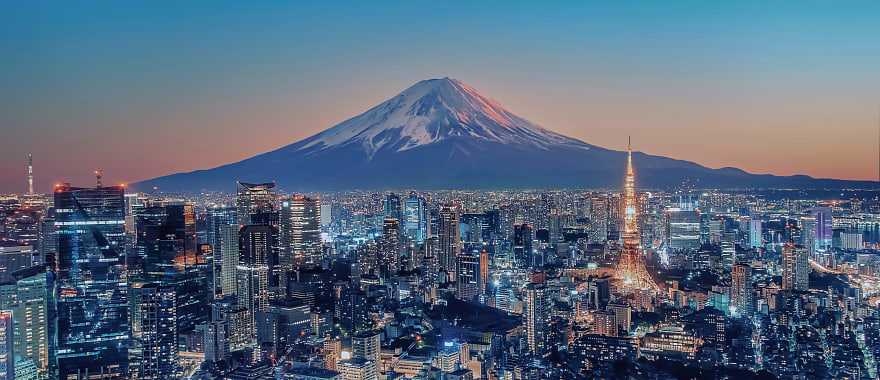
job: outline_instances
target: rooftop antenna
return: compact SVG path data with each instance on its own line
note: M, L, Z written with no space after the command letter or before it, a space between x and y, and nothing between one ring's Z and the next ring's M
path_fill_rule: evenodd
M27 179L28 185L28 194L33 196L34 192L33 175L32 154L28 153Z
M103 169L97 169L96 171L95 169L96 182L97 188L101 188L102 186Z

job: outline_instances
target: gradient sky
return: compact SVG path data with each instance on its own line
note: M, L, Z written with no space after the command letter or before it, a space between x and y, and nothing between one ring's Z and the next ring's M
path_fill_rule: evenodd
M25 154L34 153L38 190L46 191L51 183L64 180L83 185L93 184L92 169L102 167L109 182L131 181L231 162L305 138L363 111L422 79L447 76L463 80L519 115L550 129L605 147L623 149L629 134L638 150L697 162L712 167L732 166L759 173L796 174L853 179L878 178L878 126L880 115L880 2L874 1L766 1L721 3L714 1L627 1L612 5L592 2L430 1L368 2L186 2L5 2L0 22L0 192L25 190Z

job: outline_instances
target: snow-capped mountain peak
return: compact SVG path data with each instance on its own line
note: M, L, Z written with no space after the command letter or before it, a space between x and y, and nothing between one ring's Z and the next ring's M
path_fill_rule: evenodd
M470 138L494 143L527 145L545 150L555 145L563 145L589 149L589 144L547 130L513 114L505 109L497 102L481 95L473 88L462 82L451 78L422 80L402 92L360 115L356 116L305 140L297 149L318 152L329 148L359 144L370 158L379 151L386 150L400 152L452 138Z

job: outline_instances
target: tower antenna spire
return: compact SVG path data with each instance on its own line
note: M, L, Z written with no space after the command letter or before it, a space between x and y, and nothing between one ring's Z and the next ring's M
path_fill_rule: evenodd
M103 169L98 169L96 171L95 169L96 183L97 188L101 188L102 186Z
M27 179L28 185L28 194L33 196L34 192L33 175L32 153L28 153Z

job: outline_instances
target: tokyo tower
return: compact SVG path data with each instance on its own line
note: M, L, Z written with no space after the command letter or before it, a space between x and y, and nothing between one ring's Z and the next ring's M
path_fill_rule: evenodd
M618 264L616 276L622 283L623 288L630 289L646 289L659 290L659 288L647 271L642 253L638 221L638 200L635 190L635 177L632 162L631 139L628 146L627 164L623 198L624 226L622 235L623 245Z

